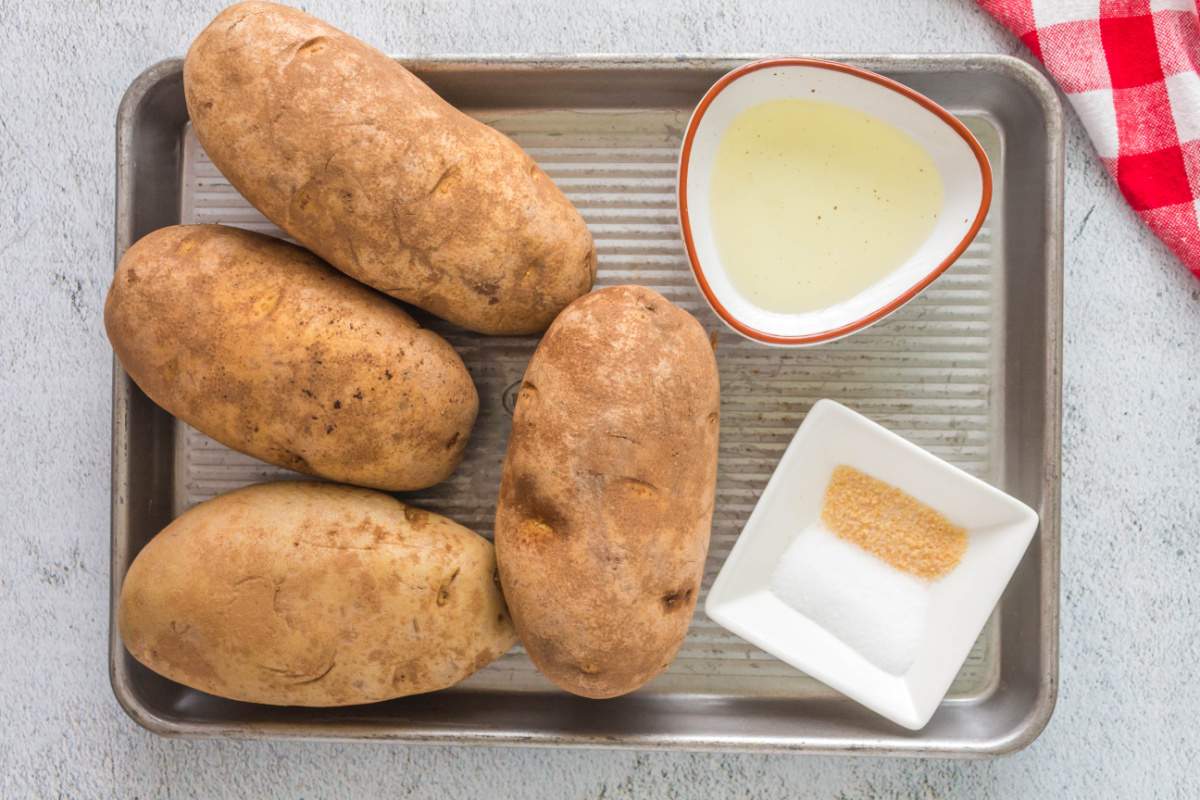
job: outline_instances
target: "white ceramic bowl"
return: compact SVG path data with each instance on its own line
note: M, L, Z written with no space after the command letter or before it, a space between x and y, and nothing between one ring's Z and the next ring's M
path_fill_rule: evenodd
M830 400L820 400L809 412L781 459L709 593L704 610L711 619L737 635L902 726L915 730L922 728L935 712L1017 567L1038 526L1038 515L1028 506L921 449L852 410ZM969 543L960 563L941 579L920 585L928 591L910 665L900 674L886 668L813 617L827 613L803 614L771 591L771 578L786 551L800 533L818 526L824 493L836 465L846 464L901 489L966 529ZM914 581L871 556L863 570L839 572L833 594L848 592L856 598L875 594L881 569ZM866 610L873 614L869 622L896 615L896 609L872 608L870 600L861 607L832 609L839 623ZM838 546L856 547L837 539Z
M774 58L747 64L725 75L708 90L693 113L684 136L679 165L677 193L680 225L695 279L711 307L731 328L754 341L781 346L804 346L830 341L861 330L896 310L934 280L965 250L980 228L991 202L992 180L990 166L981 145L959 120L928 98L899 83L869 71L834 62L800 58ZM713 238L709 190L717 148L728 126L742 111L767 101L785 98L802 98L834 103L866 113L907 133L930 154L944 185L944 202L933 231L905 263L853 297L826 309L789 315L762 309L744 297L729 280Z

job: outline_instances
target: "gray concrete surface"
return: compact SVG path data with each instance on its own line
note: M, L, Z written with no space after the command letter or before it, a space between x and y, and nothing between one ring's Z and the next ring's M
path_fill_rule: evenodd
M1195 620L1200 607L1200 286L1135 219L1093 157L1079 123L1071 118L1067 152L1062 677L1058 710L1044 735L1024 753L983 763L731 755L309 744L163 741L137 729L112 700L105 668L108 565L110 353L101 328L102 299L112 270L113 120L119 96L135 75L158 59L179 54L221 3L145 0L99 2L0 0L0 331L0 538L0 797L514 797L579 798L666 797L1102 797L1197 796L1193 771L1200 760L1200 637ZM604 2L307 0L306 7L394 53L770 51L795 53L1017 51L1015 43L967 0L875 0L851 3L786 0L608 0Z

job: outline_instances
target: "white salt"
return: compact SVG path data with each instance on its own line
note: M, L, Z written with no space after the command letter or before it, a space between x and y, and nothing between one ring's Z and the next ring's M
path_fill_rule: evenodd
M894 675L903 675L912 664L926 630L930 591L927 583L895 568L856 545L841 539L818 523L800 533L785 552L770 581L770 590L782 601L858 652L876 666Z

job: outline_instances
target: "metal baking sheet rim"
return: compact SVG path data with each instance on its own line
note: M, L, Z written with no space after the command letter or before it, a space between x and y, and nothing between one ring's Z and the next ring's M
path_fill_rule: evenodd
M1036 541L1041 550L1041 634L1039 644L1043 673L1030 711L1004 736L967 746L948 741L913 740L913 747L834 739L722 737L707 735L604 736L409 729L382 731L371 725L340 724L335 735L305 724L268 722L245 726L212 724L188 727L151 712L132 695L123 666L123 647L117 631L116 615L121 577L115 574L128 549L129 421L132 382L113 358L113 408L111 556L109 635L109 676L116 700L133 721L155 734L175 738L226 737L244 739L278 738L338 741L384 740L411 743L597 748L957 757L977 757L1007 754L1025 748L1041 734L1054 712L1058 692L1060 537L1062 304L1063 115L1056 90L1040 71L1019 58L997 54L901 55L876 54L854 55L832 54L824 57L879 71L933 72L950 68L1004 73L1026 87L1045 115L1047 215L1044 260L1048 280L1044 323L1049 346L1045 354L1045 394L1041 525ZM649 72L683 68L727 69L771 54L707 55L456 55L397 57L406 64L425 72L468 68L481 71L554 69L566 71L614 68ZM133 241L133 143L137 110L151 90L182 75L182 59L168 59L149 67L134 80L121 99L116 120L116 191L114 265Z

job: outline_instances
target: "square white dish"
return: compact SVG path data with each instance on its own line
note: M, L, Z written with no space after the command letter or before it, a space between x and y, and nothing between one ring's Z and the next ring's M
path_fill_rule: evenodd
M751 643L902 726L916 731L924 727L937 709L976 638L1002 594L1037 529L1039 518L1033 509L834 401L823 399L814 405L788 446L709 593L704 610L710 619ZM967 531L968 545L961 562L944 577L928 583L927 616L910 664L899 674L888 671L851 644L777 596L770 588L772 577L786 551L801 534L816 535L825 491L836 466L847 465L888 483L938 511ZM845 584L851 585L857 576L848 573Z

